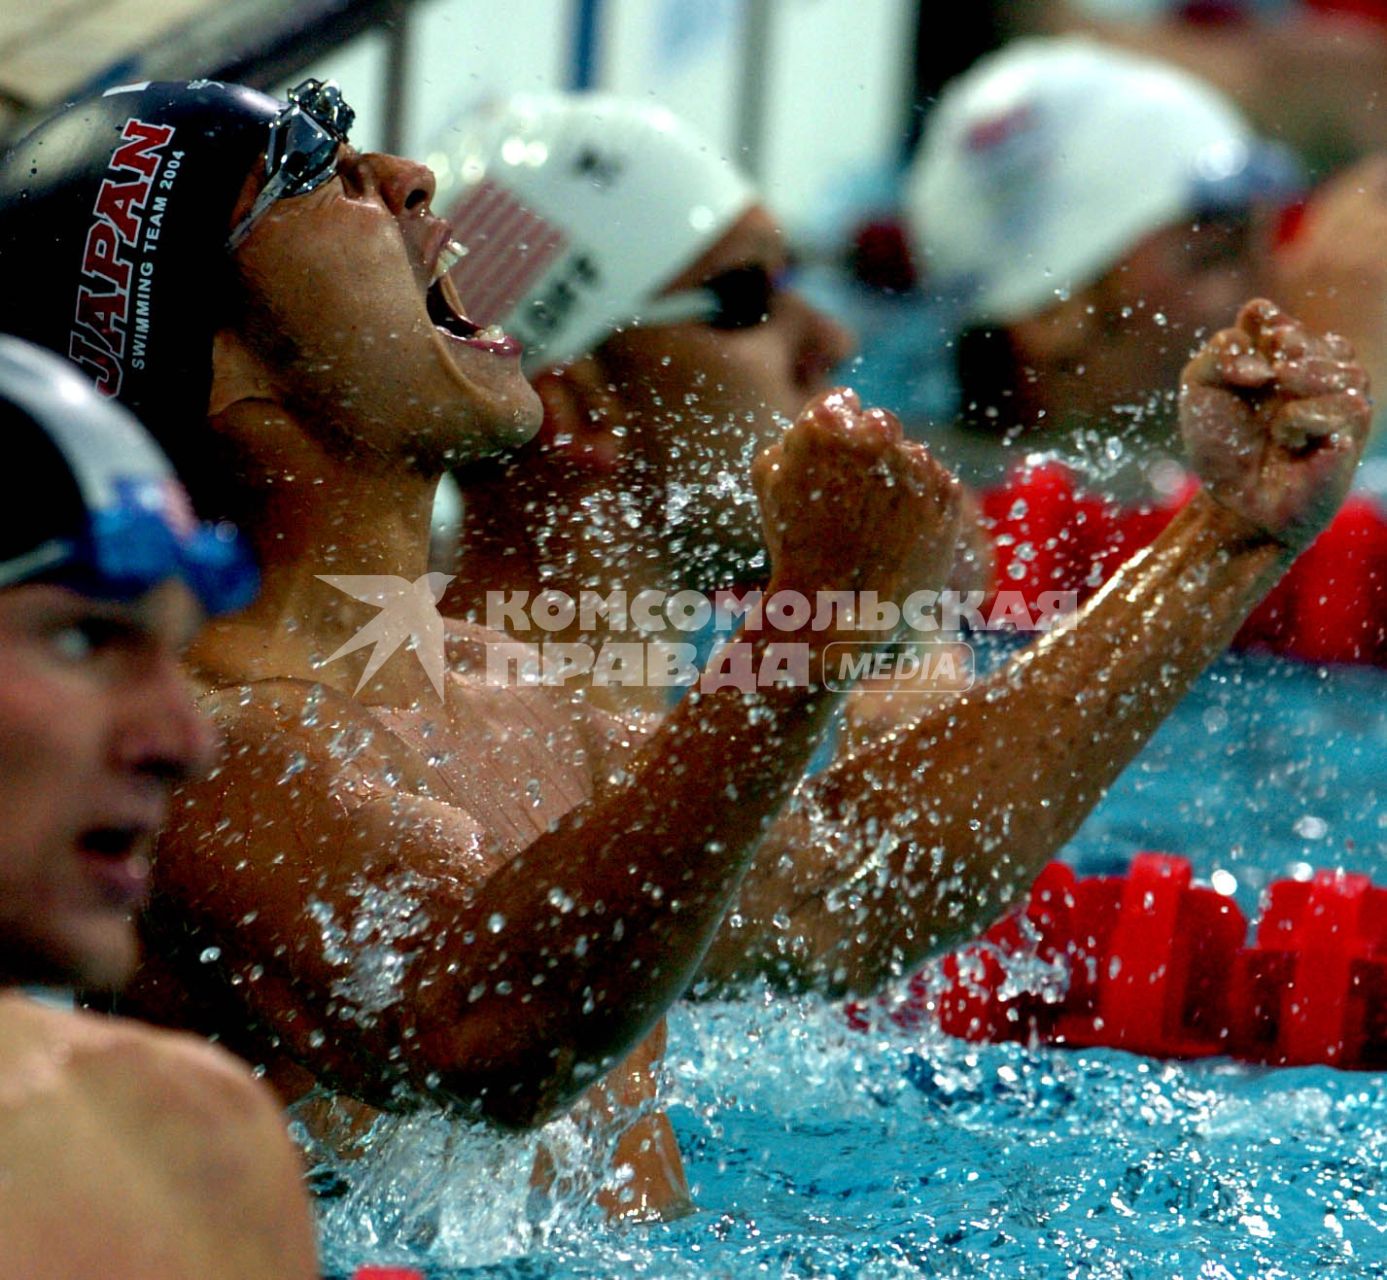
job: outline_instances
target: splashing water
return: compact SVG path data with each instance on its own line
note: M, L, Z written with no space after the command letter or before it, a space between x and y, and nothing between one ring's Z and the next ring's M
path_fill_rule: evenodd
M404 974L430 922L420 903L428 890L424 879L406 871L382 888L357 875L346 890L355 903L349 921L338 922L330 904L311 896L305 908L319 928L326 961L343 972L331 984L332 996L341 1003L339 1015L362 1026L371 1026L376 1016L399 1000Z
M1308 1276L1375 1277L1387 1272L1387 1098L1381 1075L1316 1067L1272 1070L1221 1060L1166 1062L1117 1051L961 1043L928 1026L902 1027L881 1015L866 1033L852 1031L835 1004L761 994L738 1002L687 1004L673 1011L665 1093L700 1212L669 1225L619 1226L602 1223L594 1207L600 1139L568 1120L544 1132L561 1165L554 1196L538 1197L528 1189L536 1138L502 1137L434 1115L383 1120L334 1196L319 1202L329 1274L345 1276L360 1261L408 1261L436 1279L484 1275L491 1280L597 1280L609 1277L920 1277L1298 1280ZM1185 855L1250 915L1270 880L1341 862L1387 884L1387 726L1384 672L1323 670L1248 657L1223 659L1204 677L1065 850L1082 875L1123 870L1134 852L1151 847ZM1012 973L1016 983L1059 983L1057 973Z
M603 1226L583 1201L592 1184L538 1216L522 1191L528 1166L518 1148L500 1156L497 1138L416 1123L392 1131L393 1157L374 1166L374 1178L323 1211L338 1262L405 1257L434 1277L808 1277L1231 1277L1376 1276L1387 1258L1387 1114L1379 1079L1317 1068L1265 1071L1222 1063L1166 1064L1115 1051L1028 1050L1018 1045L967 1045L931 1031L847 1031L838 1010L819 1001L770 999L680 1009L672 1019L670 1103L700 1213L669 1225Z
M664 515L660 544L668 546L676 562L684 566L689 581L704 581L707 569L715 574L728 558L728 547L737 547L737 572L743 577L765 567L765 552L761 544L759 507L750 478L753 462L767 443L766 435L691 410L690 445L672 447L671 458L677 460L683 447L691 451L692 463L676 468L677 476L670 478L665 488ZM727 455L709 455L706 445L715 433L732 433L726 443ZM778 434L788 429L791 423L781 415L766 415Z
M345 1164L328 1144L314 1141L311 1126L299 1119L291 1129L308 1156L311 1185L315 1186L324 1265L329 1274L338 1269L347 1274L363 1261L417 1264L426 1259L442 1259L451 1267L475 1267L523 1256L535 1247L538 1238L526 1212L537 1138L503 1137L434 1111L408 1116L382 1116L360 1140L361 1156ZM300 1113L318 1100L310 1098L293 1110Z

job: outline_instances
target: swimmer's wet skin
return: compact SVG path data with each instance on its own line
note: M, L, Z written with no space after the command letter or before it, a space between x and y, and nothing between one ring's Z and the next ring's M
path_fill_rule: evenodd
M415 164L340 148L336 176L308 193L275 200L233 253L240 305L207 337L212 429L182 422L182 443L235 456L219 493L250 512L268 587L255 607L207 631L191 654L229 745L217 779L187 787L156 866L157 900L145 923L150 956L133 1006L173 1022L216 1031L296 1097L318 1080L375 1103L404 1109L431 1100L508 1125L530 1125L563 1107L640 1040L691 980L756 846L810 755L833 701L818 689L768 689L750 704L729 688L684 704L638 749L634 732L534 689L488 690L476 676L485 634L459 629L444 705L406 652L353 697L360 668L327 662L365 624L316 573L423 576L433 489L443 466L528 437L540 411L512 353L483 349L431 323L426 298L449 229L431 215L432 176ZM852 759L823 776L805 807L848 833L823 842L804 811L791 815L766 844L807 858L761 866L711 964L724 982L761 974L836 990L872 987L958 927L958 900L995 909L1067 835L1146 735L1341 498L1361 443L1357 370L1347 358L1259 303L1190 370L1187 426L1194 452L1209 464L1206 491L1076 624L1018 660L991 691L898 735L874 760ZM958 527L954 485L886 416L834 394L816 400L755 471L776 587L803 592L870 590L891 601L941 572ZM50 200L88 210L131 118L150 126L187 101L267 130L286 108L204 86L158 87L105 100L106 128L76 124L89 104L59 118L93 160L74 193L51 185L43 148L18 153L3 180L27 192L30 216ZM218 249L272 176L256 156L229 201L173 186L165 215ZM894 825L923 772L928 786L953 798L938 828L918 810L880 869L852 832ZM0 225L0 252L60 253L73 298L86 231L55 245L30 227L20 236ZM806 958L786 974L774 924L789 901ZM1326 431L1309 452L1288 456L1275 431L1317 420ZM848 935L824 898L832 888L860 897L864 918ZM1265 466L1239 470L1218 447L1231 434L1259 444ZM216 131L193 134L179 166L221 155ZM936 896L934 850L958 869L958 898ZM1005 868L995 864L1009 822L1016 836ZM811 647L858 636L819 632L801 637ZM176 303L155 313L159 325L183 322ZM914 897L877 891L890 880L912 885ZM68 309L47 341L66 341ZM765 635L736 642L755 658ZM386 943L394 964L370 967Z
M0 336L0 417L10 463L31 500L0 512L0 1170L0 1234L6 1273L43 1280L170 1280L316 1276L314 1236L298 1161L271 1093L230 1055L197 1039L39 1003L20 987L114 988L128 977L138 953L131 913L148 891L150 855L175 782L208 764L211 729L194 710L178 655L206 613L245 605L256 578L232 530L199 527L166 460L127 411L102 397L72 366L43 350Z
M266 585L257 605L203 633L190 655L227 745L215 779L186 786L155 866L156 896L144 923L149 957L125 1008L221 1035L295 1098L320 1081L373 1104L402 1109L437 1103L511 1127L532 1125L567 1106L652 1033L665 1007L684 992L767 823L803 769L836 699L818 687L768 689L749 699L730 687L688 704L648 738L538 689L488 689L475 661L487 635L457 627L443 704L411 652L400 653L353 697L365 661L328 661L370 619L316 574L423 576L433 489L446 462L490 453L535 431L540 412L513 345L434 324L427 299L451 235L430 210L433 176L410 161L338 148L335 176L307 192L273 200L228 257L237 293L221 315L180 296L167 277L178 266L216 256L276 175L256 151L293 109L245 91L203 84L149 86L71 108L13 154L0 185L27 198L0 230L0 258L14 246L54 254L53 276L75 307L87 239L105 242L103 212L55 237L44 213L94 208L112 167L128 169L127 132L179 142L167 152L152 143L138 161L170 184L158 246L140 240L134 274L151 260L156 300L140 368L112 365L123 391L157 400L166 327L184 330L190 364L210 381L211 426L184 415L175 432L186 453L231 455L215 491L233 514L247 510ZM896 598L910 547L933 544L953 523L952 483L885 418L840 395L813 405L758 483L766 509L799 516L776 534L775 581L798 592L859 586ZM804 496L823 487L866 516L863 532L829 537L830 519ZM612 1086L648 1098L653 1074L634 1071ZM70 310L57 309L61 324L34 323L49 343L66 342ZM754 666L779 633L738 641ZM229 168L242 176L234 185L183 181ZM51 172L56 139L83 161ZM874 527L892 527L899 538L883 545ZM384 945L395 963L370 967ZM173 391L155 419L173 417Z
M522 1277L539 1265L557 1280L605 1280L615 1274L755 1277L814 1267L840 1275L937 1273L1051 1280L1100 1267L1142 1275L1313 1275L1335 1257L1345 1275L1371 1275L1382 1259L1381 1151L1387 1104L1373 1077L1318 1066L1274 1071L1228 1061L1185 1063L1108 1050L968 1043L880 1018L868 1036L846 1030L840 1006L810 997L686 1003L671 1014L668 1103L698 1197L699 1214L655 1231L601 1230L576 1185L547 1213L544 1243L526 1232L526 1168L479 1134L458 1134L443 1119L401 1118L352 1175L351 1193L320 1205L334 1272L348 1277L355 1261L406 1257L441 1280L490 1263L496 1275ZM1181 848L1200 878L1230 889L1250 919L1268 882L1335 860L1380 879L1387 857L1381 753L1387 674L1238 655L1221 658L1190 692L1064 851L1081 877L1119 874L1139 848ZM1058 973L1026 966L1012 972L1011 983L1057 993ZM398 1188L418 1188L402 1221ZM467 1209L480 1186L486 1212Z
M1313 337L1269 303L1253 304L1185 370L1182 417L1187 445L1206 490L1072 622L964 697L926 702L876 743L841 758L802 787L797 804L771 829L703 968L707 985L728 990L762 978L784 988L867 994L988 920L1042 868L1288 564L1340 503L1361 448L1366 412L1362 371L1338 340ZM465 279L520 282L494 315L541 338L535 363L549 419L537 445L492 473L465 470L465 503L481 531L468 530L454 605L485 614L487 592L578 592L716 590L729 566L745 568L760 549L760 526L726 505L692 528L679 519L732 468L737 446L778 435L778 421L820 388L846 339L790 288L773 289L759 323L721 328L713 283L751 267L777 280L785 263L783 236L746 181L711 145L657 107L589 95L523 95L460 120L445 136L448 204L460 229L512 201L589 266L595 283L553 299L555 272L539 243L479 237L460 269ZM1285 436L1294 421L1328 415L1304 454ZM913 585L938 590L953 567L920 559ZM1228 113L1204 108L1202 137L1228 137ZM582 510L603 520L566 521L552 513Z

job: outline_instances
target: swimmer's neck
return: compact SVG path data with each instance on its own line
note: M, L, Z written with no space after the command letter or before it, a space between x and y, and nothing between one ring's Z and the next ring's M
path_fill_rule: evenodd
M355 598L340 586L324 581L322 575L414 582L428 571L429 529L436 482L410 473L386 478L343 464L318 474L271 477L261 491L256 518L249 529L262 576L261 592L247 611L209 623L189 653L190 664L203 685L218 687L261 679L294 678L316 680L352 694L373 648L369 645L329 663L328 659L377 617L378 607ZM425 671L408 653L399 653L383 667L370 700L405 706L431 692Z

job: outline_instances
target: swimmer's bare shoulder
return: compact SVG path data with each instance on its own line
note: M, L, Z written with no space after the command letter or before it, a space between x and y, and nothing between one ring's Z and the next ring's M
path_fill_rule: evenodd
M292 1280L317 1275L312 1219L302 1181L302 1169L271 1094L228 1054L197 1039L113 1018L56 1010L12 993L0 997L0 1236L6 1274L43 1280L226 1280L254 1275Z
M607 741L544 688L495 689L461 671L451 674L447 704L404 713L362 704L340 690L300 679L273 679L210 690L200 700L224 738L219 761L206 777L180 787L157 851L153 898L143 924L147 952L155 958L139 973L119 1008L170 1025L220 1033L224 1043L284 1081L283 1059L304 1065L321 1081L376 1105L398 1110L427 1093L435 1102L475 1101L480 1087L463 1065L499 1034L491 1016L466 998L477 981L464 970L474 951L464 940L484 929L495 908L478 905L482 888L555 820L592 795L594 772L608 760ZM405 968L397 988L369 995L367 1010L341 992L371 985L356 979L357 952L372 910L393 902L404 925L433 940ZM537 778L536 802L526 793L529 780Z
M431 965L411 966L426 993L370 1017L354 1017L334 993L353 979L350 950L341 945L367 902L381 896L427 902L434 922L462 916L469 895L505 858L466 811L435 796L426 759L384 727L377 715L341 692L307 681L286 678L212 690L199 701L223 737L218 763L206 776L179 787L156 853L152 899L142 922L146 948L157 962L141 969L118 1007L185 1029L218 1030L227 1045L252 1062L273 1065L277 1055L314 1064L315 1074L378 1105L389 1105L398 1075L362 1064L390 1062L402 1037L418 1052L428 1053L396 1011L407 1009L428 1025L444 1025L457 1010L433 1008L455 984L429 981ZM344 1016L352 1021L353 1038L338 1033Z

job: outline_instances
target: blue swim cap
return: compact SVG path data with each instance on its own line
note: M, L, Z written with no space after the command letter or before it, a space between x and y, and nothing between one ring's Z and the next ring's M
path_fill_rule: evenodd
M200 525L166 457L127 409L102 396L70 363L15 337L0 335L0 426L7 463L31 500L0 507L0 588L38 580L54 582L102 599L131 600L171 578L185 581L209 614L232 612L251 603L259 583L245 544L231 525Z

